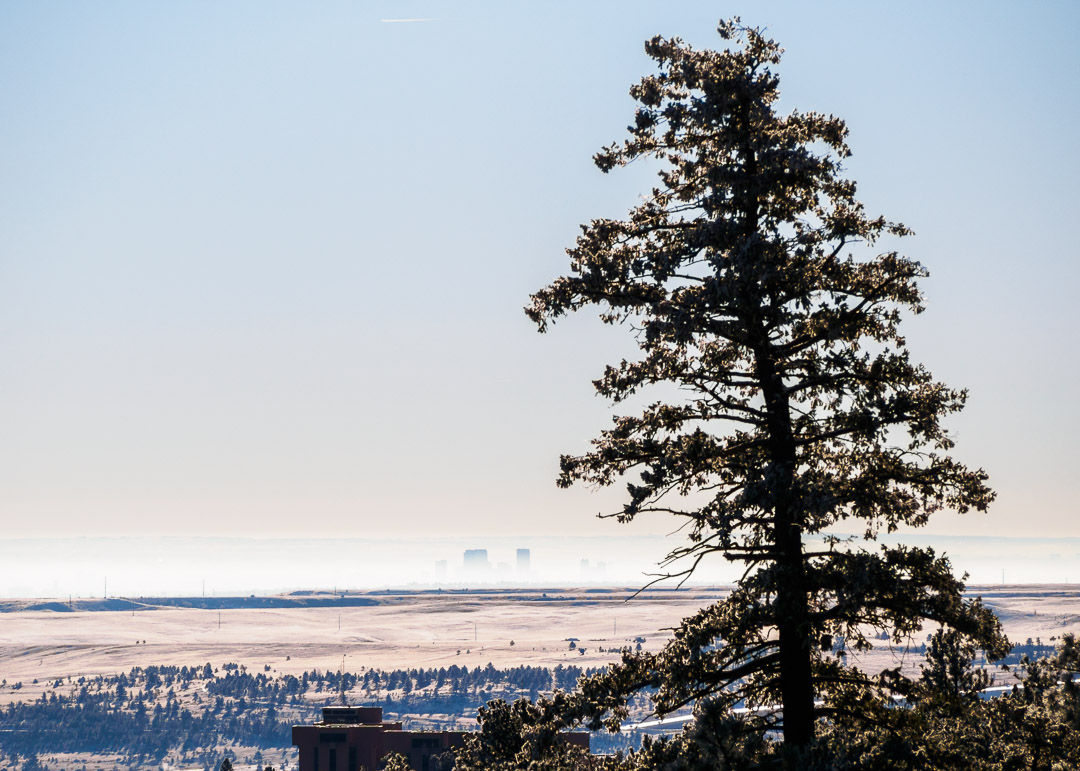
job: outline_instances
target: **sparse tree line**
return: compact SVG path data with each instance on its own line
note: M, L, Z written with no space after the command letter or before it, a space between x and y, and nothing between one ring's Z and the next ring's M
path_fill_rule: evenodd
M223 744L275 748L288 745L290 724L279 717L277 706L285 702L273 689L267 689L267 698L257 705L244 699L230 700L200 696L198 690L185 694L203 676L182 676L172 667L150 667L113 677L79 678L73 682L56 680L36 700L10 703L0 714L0 749L9 754L28 756L45 752L124 753L138 766L141 761L158 762L171 751L198 755L200 750L208 752Z
M245 666L229 663L215 669L208 663L201 666L140 666L118 675L58 679L46 682L0 684L0 689L9 689L29 696L41 689L39 697L13 702L0 711L0 752L29 759L46 752L123 753L134 767L157 764L172 752L216 766L213 755L220 746L278 749L289 746L291 725L319 719L321 706L336 701L343 690L351 702L383 707L389 713L406 719L410 716L446 715L453 719L474 715L484 702L492 699L539 698L557 689L570 690L580 677L597 675L600 670L573 666L496 668L458 666L391 670L365 669L360 673L311 670L298 676L249 671Z
M289 745L291 724L319 719L319 710L344 690L351 702L381 707L400 718L481 714L481 730L464 755L464 769L508 767L523 750L555 768L570 762L614 769L648 768L662 756L692 751L711 762L768 753L768 741L751 742L713 712L708 699L694 705L697 720L685 734L661 740L605 730L604 710L638 719L652 712L656 688L645 688L616 707L609 688L624 673L617 669L569 666L500 668L459 666L350 672L311 670L296 676L254 672L232 663L220 666L150 666L115 675L49 681L37 699L11 703L0 712L0 751L28 762L39 754L60 752L123 753L133 768L158 764L171 753L196 760L214 769L221 745L278 750ZM986 747L988 753L1023 755L1019 747L1042 748L1045 753L1077 750L1080 704L1070 672L1080 669L1080 650L1070 635L1056 648L1029 640L1011 651L1024 685L995 701L983 701L976 692L989 683L988 670L971 666L982 651L958 648L960 639L939 634L913 649L928 654L922 681L911 693L907 711L867 702L861 707L878 710L882 725L899 724L937 752L983 725L1008 725L1009 732ZM593 728L592 753L622 752L602 760L577 758L554 737L560 729ZM860 747L871 741L886 741L887 733L863 735L834 722L822 741L829 746ZM18 686L28 695L42 683Z
M261 698L282 693L292 696L304 694L311 690L372 694L398 692L407 695L422 692L430 694L467 695L489 687L504 686L527 692L549 691L555 688L570 689L584 672L594 672L579 667L558 665L554 668L522 666L500 670L490 663L485 667L470 668L454 665L450 667L388 670L366 669L359 673L312 670L298 677L289 675L274 679L262 673L251 674L243 668L229 670L208 685L209 694L236 697Z

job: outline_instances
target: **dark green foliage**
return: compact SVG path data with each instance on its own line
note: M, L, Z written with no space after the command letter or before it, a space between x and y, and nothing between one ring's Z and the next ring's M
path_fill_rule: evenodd
M1024 661L1019 671L1023 685L995 699L985 699L972 689L983 683L984 675L970 667L970 652L961 636L945 632L932 638L923 679L909 685L907 701L896 703L862 687L850 690L838 701L846 708L819 719L814 740L794 756L762 732L772 724L769 714L733 714L725 702L705 699L696 705L693 719L681 733L658 739L646 737L640 749L615 756L591 759L585 767L615 771L700 771L775 768L786 762L803 771L1063 771L1080 768L1080 690L1071 678L1080 667L1080 646L1067 634L1051 658ZM462 771L486 769L540 769L575 768L574 762L557 754L553 736L581 716L579 695L558 693L538 704L493 702L481 715L486 727L473 741L468 752L460 756ZM582 681L586 691L591 680Z
M746 721L735 719L723 704L700 703L695 710L695 718L682 734L657 740L645 739L639 752L630 754L629 767L642 769L661 768L673 771L688 771L710 769L721 771L748 767L774 757L775 747L766 741L759 732L746 730Z
M933 635L926 651L926 662L922 668L921 683L926 694L932 698L963 702L978 698L978 692L988 687L990 678L986 670L973 668L972 664L977 651L972 640L963 637L956 630L940 628Z
M963 662L969 653L948 634L939 636L930 650L937 662L928 662L924 677L915 690L909 709L879 709L873 725L836 722L827 725L815 748L813 769L903 769L913 771L930 768L945 771L984 771L1080 769L1080 733L1076 722L1077 690L1072 678L1076 665L1077 646L1071 635L1066 636L1054 657L1023 663L1021 669L1022 684L1011 693L986 701L967 689L981 683L982 677L965 669Z
M580 748L562 741L559 736L559 715L565 708L564 695L557 693L553 699L546 699L534 704L523 698L511 704L496 699L480 709L478 716L480 731L468 737L465 746L457 751L455 768L459 771L509 771L513 769L528 769L532 771L557 771L600 768L600 762Z
M631 326L641 355L607 367L594 387L614 404L645 403L635 414L617 416L584 456L562 456L559 484L627 485L619 522L657 513L685 520L689 541L669 555L670 575L688 577L703 558L714 556L742 563L747 570L732 596L686 620L662 652L625 654L621 667L582 683L573 718L618 723L626 695L651 686L659 714L707 698L722 715L741 703L752 708L783 706L743 720L738 732L782 731L788 767L796 767L812 747L818 718L858 720L872 703L912 688L896 671L872 678L832 656L831 641L842 638L856 651L868 647L867 629L886 630L899 643L931 621L997 657L1008 651L997 621L980 603L966 601L947 560L928 549L868 546L880 530L922 525L941 508L984 510L993 498L984 473L956 463L943 419L962 408L967 394L947 388L911 359L898 326L903 315L921 312L922 265L878 244L909 235L906 226L866 214L841 166L849 153L844 122L816 112L777 114L779 46L736 21L719 25L726 51L694 50L678 39L653 38L645 47L660 69L630 89L639 105L627 140L599 152L595 162L604 172L645 159L659 164L659 182L625 220L593 219L569 251L571 272L534 295L527 312L542 331L564 314L595 305L604 322ZM828 534L839 525L862 535L846 542Z
M408 758L403 754L396 752L392 752L383 757L380 762L379 767L380 771L412 771Z
M429 771L455 771L456 765L455 753L451 750L431 756L429 760Z

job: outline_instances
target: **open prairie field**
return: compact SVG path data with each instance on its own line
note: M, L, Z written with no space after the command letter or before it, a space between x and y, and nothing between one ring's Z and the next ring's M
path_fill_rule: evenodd
M555 666L561 663L596 667L618 658L617 650L643 639L643 648L658 649L681 619L726 594L725 588L652 591L633 597L632 590L511 590L471 592L383 592L328 596L303 595L303 601L325 603L320 606L244 607L248 599L215 600L226 607L180 607L129 600L127 610L33 610L42 602L7 602L0 616L0 677L10 683L115 673L150 665L244 664L249 670L293 674L314 669L337 671L344 657L346 670L463 666ZM1046 642L1066 632L1080 632L1080 593L1070 587L1055 585L972 587L996 611L1012 641L1022 644L1028 637ZM878 649L859 660L869 670L901 663L917 668L918 659L881 642ZM0 703L27 696L8 689L1 689ZM94 607L91 601L81 601L75 608ZM576 639L577 650L568 649L571 638Z
M681 619L725 594L725 590L651 591L630 600L631 590L572 590L467 592L379 593L320 598L329 604L318 607L244 607L242 598L225 603L240 606L217 609L159 606L135 600L130 610L32 610L39 602L9 603L0 617L0 677L11 683L123 672L134 666L238 663L253 671L271 670L279 674L296 674L314 669L338 670L344 657L346 670L463 666L542 666L572 663L582 667L601 665L616 658L618 649L644 638L643 647L658 648ZM577 650L569 650L569 638L576 638ZM11 690L3 689L0 695L18 698ZM347 605L349 601L372 601L365 605Z

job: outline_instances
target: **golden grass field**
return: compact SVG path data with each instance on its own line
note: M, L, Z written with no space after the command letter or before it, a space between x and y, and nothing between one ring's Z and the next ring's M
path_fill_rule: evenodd
M338 670L344 657L346 670L493 664L497 667L569 664L595 667L617 659L617 650L641 636L647 649L658 649L681 619L726 594L724 589L649 592L631 599L631 590L549 590L521 591L490 593L372 593L379 605L355 607L208 610L167 607L134 611L28 611L0 613L0 677L10 683L122 672L134 666L238 663L258 671L269 665L274 672L298 674L309 669ZM1040 637L1046 641L1067 631L1080 632L1080 593L1066 586L972 587L996 611L1013 642ZM577 638L585 654L568 650L567 638ZM9 699L18 696L5 688L0 694Z
M647 648L657 648L670 633L666 629L723 594L723 590L695 590L649 594L627 601L632 591L609 592L558 590L488 594L378 593L379 606L211 610L176 608L142 609L135 611L29 611L0 613L0 678L15 682L115 673L150 664L201 665L234 662L258 671L268 665L279 674L296 674L316 668L338 670L344 654L346 669L470 666L558 665L598 666L618 657L610 652L644 636ZM586 654L568 650L566 638L578 638Z

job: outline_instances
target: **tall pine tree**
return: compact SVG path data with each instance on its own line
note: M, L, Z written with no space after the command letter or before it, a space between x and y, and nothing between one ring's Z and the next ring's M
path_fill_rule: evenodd
M614 515L623 523L655 512L687 521L688 540L669 555L672 575L687 575L712 554L742 563L747 570L732 595L687 620L660 654L628 654L614 671L582 683L594 716L622 714L621 699L638 688L655 686L657 710L664 712L704 699L721 712L738 703L766 707L740 719L755 731L782 730L789 766L808 748L819 717L858 717L860 697L905 687L898 673L870 678L832 655L833 640L842 637L850 650L868 647L867 629L885 629L899 642L932 620L999 654L1006 643L993 616L977 602L966 601L947 561L927 549L874 546L880 531L923 524L941 508L984 510L993 498L984 473L954 462L942 418L961 409L967 395L937 382L911 357L898 328L903 314L923 310L917 280L927 275L920 263L874 245L910 234L906 226L866 214L841 166L849 152L843 120L812 112L777 113L779 46L735 20L719 26L727 50L695 50L678 39L653 38L645 47L660 69L630 89L638 105L628 139L602 150L594 161L605 172L645 158L660 162L659 182L625 220L598 219L586 224L570 254L570 272L534 295L526 313L544 330L563 314L596 305L603 321L632 329L641 356L608 366L594 387L615 404L655 391L662 395L635 414L618 416L586 455L562 457L559 485L626 483L626 501ZM827 534L839 530L860 534L848 542Z

